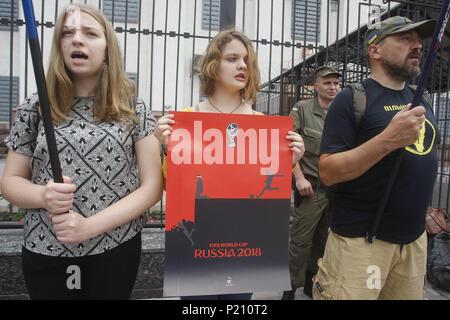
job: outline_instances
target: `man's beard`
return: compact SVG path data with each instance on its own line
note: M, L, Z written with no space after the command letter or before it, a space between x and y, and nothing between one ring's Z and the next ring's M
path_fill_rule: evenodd
M398 64L390 62L384 58L380 59L383 65L388 74L394 78L397 78L406 81L411 80L417 77L420 73L420 68L419 64L415 65L408 63L409 58L414 57L419 57L419 63L421 55L420 52L411 52L406 58L403 64Z

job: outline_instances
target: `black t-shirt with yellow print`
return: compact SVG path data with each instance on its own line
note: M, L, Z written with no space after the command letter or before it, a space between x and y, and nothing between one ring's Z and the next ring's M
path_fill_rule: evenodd
M422 104L426 109L426 119L425 124L422 128L419 139L412 145L407 147L384 212L381 219L377 234L377 239L399 244L405 244L410 243L417 239L425 230L425 216L426 210L431 201L437 170L438 159L437 146L440 142L440 134L431 108L422 100ZM362 83L366 91L367 103L366 111L361 121L359 129L355 129L353 101L351 89L345 89L338 94L330 107L325 122L320 153L337 153L352 149L376 136L387 126L396 113L413 100L414 92L407 86L402 90L394 90L386 88L373 79L368 79ZM338 184L332 200L332 213L331 230L339 235L349 237L363 237L369 229L391 173L396 151L386 156L360 177L351 181Z

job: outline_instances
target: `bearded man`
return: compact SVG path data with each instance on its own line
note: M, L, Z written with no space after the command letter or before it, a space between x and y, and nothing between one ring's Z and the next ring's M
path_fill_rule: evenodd
M313 299L424 299L424 285L426 269L427 239L425 228L425 214L431 200L438 164L437 148L440 138L431 106L422 100L420 106L410 109L414 91L405 83L420 75L421 40L432 36L436 23L435 19L414 23L405 17L395 16L370 26L365 36L365 48L371 69L370 78L363 82L366 99L366 110L358 125L354 122L354 109L352 91L347 88L338 94L330 107L325 121L320 151L319 172L321 181L328 186L336 184L331 206L331 226L323 258L318 261L319 270L313 281ZM370 228L393 166L396 153L401 147L406 150L379 225L376 239L372 244L365 241L365 235Z

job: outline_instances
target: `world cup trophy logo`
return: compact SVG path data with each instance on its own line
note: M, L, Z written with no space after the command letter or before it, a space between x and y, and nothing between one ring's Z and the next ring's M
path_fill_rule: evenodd
M236 146L235 139L236 135L237 137L239 127L237 123L231 123L227 126L226 131L226 132L228 140L228 146L230 147L234 147Z

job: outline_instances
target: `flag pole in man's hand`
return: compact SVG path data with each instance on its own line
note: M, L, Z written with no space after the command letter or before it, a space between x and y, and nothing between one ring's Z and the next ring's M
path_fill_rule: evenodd
M412 103L411 109L419 105L423 95L428 78L443 36L450 13L450 0L446 0L441 10L440 16L433 35L432 41L430 45L430 49L419 80ZM393 169L388 181L385 191L377 209L371 229L366 233L366 241L372 243L376 237L376 233L383 213L391 192L393 184L403 158L404 150L402 147L398 152L395 158Z

